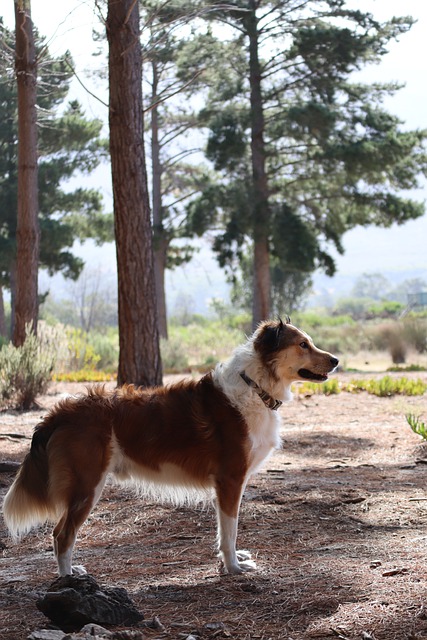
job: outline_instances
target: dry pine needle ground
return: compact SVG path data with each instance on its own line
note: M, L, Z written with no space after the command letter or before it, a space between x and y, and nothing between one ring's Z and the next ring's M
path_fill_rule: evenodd
M214 553L215 521L213 509L173 508L144 501L120 487L108 487L80 535L76 557L103 586L123 586L148 620L157 617L164 627L142 629L145 638L235 638L241 640L308 640L312 638L334 639L419 640L427 637L427 493L427 451L405 422L405 413L427 414L426 396L379 398L370 395L342 393L337 396L300 397L283 407L283 448L249 484L243 503L239 533L239 548L248 548L256 555L259 571L238 577L222 575ZM24 640L32 630L47 626L47 621L35 606L35 599L56 577L49 526L38 530L16 545L9 540L1 522L0 599L0 640ZM0 460L23 460L33 428L46 408L52 405L66 390L74 393L79 386L59 383L40 401L42 409L24 414L5 413L0 416ZM13 473L1 473L0 482L1 498L12 480Z

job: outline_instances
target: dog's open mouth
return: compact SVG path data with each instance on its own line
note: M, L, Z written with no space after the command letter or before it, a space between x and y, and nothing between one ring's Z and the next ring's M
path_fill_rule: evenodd
M307 369L303 368L298 371L298 375L302 378L318 382L323 382L327 380L329 375L325 374L319 374L312 372Z

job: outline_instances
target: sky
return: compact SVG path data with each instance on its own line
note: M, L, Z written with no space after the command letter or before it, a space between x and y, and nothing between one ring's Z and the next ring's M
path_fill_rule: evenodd
M361 80L366 81L400 81L406 86L386 102L387 109L401 118L407 128L427 128L427 84L426 80L427 56L427 3L416 0L408 0L404 3L396 0L353 0L352 7L371 12L380 20L389 18L394 15L410 15L418 20L408 34L401 36L400 41L389 46L389 52L378 65L370 66L361 72ZM420 219L387 229L371 228L357 228L344 235L344 256L336 255L337 277L331 280L320 275L315 278L318 287L327 288L331 293L345 281L365 272L379 272L392 275L403 280L409 273L417 273L427 281L427 214ZM98 46L92 39L92 29L102 30L98 15L94 14L94 0L62 0L58 2L47 2L43 0L32 0L32 19L41 34L48 38L50 53L57 57L67 50L71 51L77 72L85 86L107 103L107 92L105 84L100 81L93 72L99 68L101 58L92 56ZM209 279L208 286L212 287L215 262L205 249L200 260L179 274L169 274L169 283L171 287L183 277L191 291L191 269L199 270L199 277L203 279L203 272ZM97 117L107 120L107 108L85 91L78 82L74 79L70 98L77 97L84 105L88 116ZM112 207L111 181L108 166L103 166L91 178L91 184L102 191L107 210ZM84 259L110 264L114 261L114 248L110 246L96 249L86 243L79 251ZM7 27L14 28L13 0L3 0L0 12ZM427 201L427 182L423 188L413 195L419 200ZM222 295L222 285L218 285L218 295Z

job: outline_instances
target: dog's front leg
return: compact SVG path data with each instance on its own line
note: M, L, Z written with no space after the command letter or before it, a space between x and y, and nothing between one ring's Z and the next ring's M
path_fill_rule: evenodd
M238 525L238 516L242 494L244 489L245 483L237 483L229 480L226 482L217 485L217 500L216 505L218 524L218 542L219 554L228 573L233 574L238 574L256 569L256 563L252 561L250 552L246 551L236 551L236 545Z

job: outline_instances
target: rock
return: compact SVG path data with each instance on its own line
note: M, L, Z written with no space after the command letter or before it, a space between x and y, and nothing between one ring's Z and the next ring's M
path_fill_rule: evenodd
M99 625L93 623L89 623L80 629L79 634L85 634L91 637L98 637L107 638L113 634L110 631Z
M124 588L102 589L91 575L86 574L77 576L67 576L59 578L52 583L43 597L39 598L36 603L38 609L64 631L74 631L89 623L117 625L133 625L144 619L143 614L137 611Z
M64 636L64 632L59 630L40 629L42 630L37 630L32 632L27 638L27 640L63 640Z

